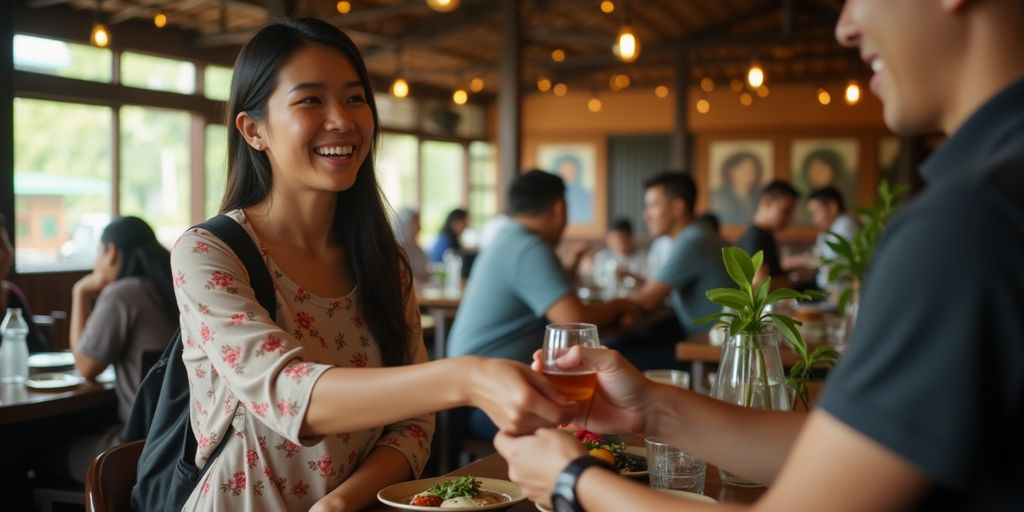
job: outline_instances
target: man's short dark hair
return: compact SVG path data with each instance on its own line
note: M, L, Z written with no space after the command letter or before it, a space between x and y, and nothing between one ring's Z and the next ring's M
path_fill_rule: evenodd
M800 196L799 192L786 181L778 180L774 180L764 187L761 194L761 198L770 197L774 199L785 199L787 198L798 199Z
M710 212L706 212L698 217L696 221L704 225L711 231L716 234L720 234L720 221L717 215Z
M632 223L628 218L624 217L619 217L612 223L610 231L618 231L626 233L631 235L633 232Z
M556 201L565 199L565 183L559 176L537 169L531 169L515 178L509 189L508 196L508 213L512 216L532 216L546 212Z
M808 197L808 201L818 201L824 204L831 202L835 203L838 207L839 212L845 212L845 203L841 192L833 186L826 186L812 191Z
M697 194L696 184L690 175L679 172L668 171L654 176L648 179L644 183L644 189L646 190L660 185L667 198L672 199L678 198L684 202L687 213L692 216L694 212Z

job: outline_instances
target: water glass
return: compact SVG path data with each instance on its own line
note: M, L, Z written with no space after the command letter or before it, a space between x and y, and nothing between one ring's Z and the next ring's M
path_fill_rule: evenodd
M650 486L656 489L680 490L703 495L705 485L706 473L706 463L701 459L672 446L657 437L648 437L645 439Z
M596 385L596 371L592 368L562 369L555 361L575 346L592 347L600 347L597 327L593 324L576 323L578 324L551 324L546 327L545 336L543 344L543 372L560 392L568 399L578 401L590 398Z
M663 384L677 386L686 389L690 389L690 374L684 371L669 369L653 369L642 372L648 379Z

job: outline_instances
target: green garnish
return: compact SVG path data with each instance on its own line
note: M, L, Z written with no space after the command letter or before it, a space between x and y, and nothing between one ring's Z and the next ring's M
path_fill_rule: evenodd
M445 500L457 497L477 497L481 483L472 476L466 476L453 480L448 480L440 483L432 487L428 490L429 493Z

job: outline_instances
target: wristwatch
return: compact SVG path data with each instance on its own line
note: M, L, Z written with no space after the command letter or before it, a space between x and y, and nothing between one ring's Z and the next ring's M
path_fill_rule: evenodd
M606 461L590 456L582 456L572 461L558 476L551 497L552 506L555 512L585 512L578 502L576 492L576 488L579 477L585 470L593 466L598 466L609 470L613 468Z

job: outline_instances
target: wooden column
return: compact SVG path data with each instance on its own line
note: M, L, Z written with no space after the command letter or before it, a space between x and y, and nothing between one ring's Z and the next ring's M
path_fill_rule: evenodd
M15 2L0 2L0 211L7 219L5 226L15 244L13 153L14 138L13 127L14 68L13 53L14 20Z
M521 68L520 47L521 37L518 4L517 0L501 0L501 48L499 64L498 113L498 152L499 156L498 203L503 204L507 187L520 171L521 161L521 105L520 86Z
M674 170L680 170L688 173L692 173L691 138L688 127L689 107L688 103L689 73L688 53L684 46L677 49L674 58L674 87L676 98L674 114L674 127L672 138L670 164Z

